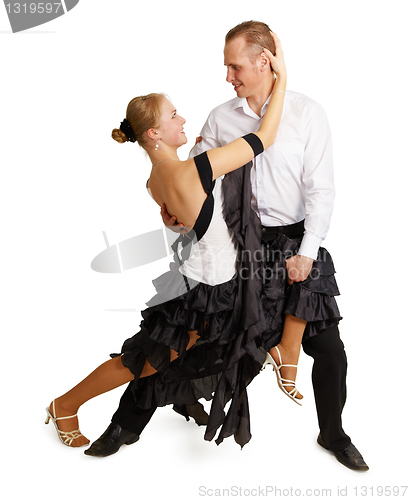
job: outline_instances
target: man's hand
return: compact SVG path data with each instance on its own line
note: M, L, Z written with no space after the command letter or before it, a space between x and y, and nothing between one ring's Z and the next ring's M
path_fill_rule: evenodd
M203 137L202 139L202 136L198 136L196 139L195 145L192 148L190 152L191 153L194 148L198 143L202 141Z
M177 220L176 216L171 216L167 211L166 204L161 205L161 210L160 212L164 225L173 231L180 234L187 234L188 230L189 229L185 228L183 223L179 223Z
M296 255L286 260L286 266L288 275L287 278L288 284L291 285L295 282L301 282L305 280L308 276L311 270L314 260L308 257L300 255Z

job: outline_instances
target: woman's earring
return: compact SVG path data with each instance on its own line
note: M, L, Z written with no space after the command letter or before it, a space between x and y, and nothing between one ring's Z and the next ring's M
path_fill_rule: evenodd
M156 152L159 148L159 144L160 143L156 142L155 149Z

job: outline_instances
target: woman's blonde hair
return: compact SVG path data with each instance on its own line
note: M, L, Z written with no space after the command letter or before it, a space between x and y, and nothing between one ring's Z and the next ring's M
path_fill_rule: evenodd
M151 128L157 128L160 126L161 110L160 106L162 99L166 96L163 94L152 93L145 96L136 97L129 102L126 113L126 118L121 124L120 129L113 129L112 134L113 139L120 143L129 142L137 142L141 147L145 148L146 144L145 132Z

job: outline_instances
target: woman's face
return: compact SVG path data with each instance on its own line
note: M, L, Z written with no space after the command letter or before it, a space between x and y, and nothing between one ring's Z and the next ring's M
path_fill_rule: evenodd
M161 124L159 130L161 141L168 145L168 146L177 147L187 143L187 139L183 130L183 126L186 120L177 114L177 112L173 104L167 99L163 97L161 104Z

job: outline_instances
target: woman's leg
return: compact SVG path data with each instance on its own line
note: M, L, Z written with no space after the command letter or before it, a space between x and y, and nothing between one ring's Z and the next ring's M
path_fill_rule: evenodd
M123 365L120 357L116 357L104 363L97 368L78 384L66 393L58 398L54 402L54 406L50 406L50 411L56 413L52 416L62 417L74 415L78 412L79 407L87 401L97 396L113 389L134 379L134 377L130 370ZM78 420L77 417L65 420L58 420L58 426L61 431L69 432L79 428ZM71 446L75 447L87 444L89 441L84 435L78 438L73 440Z
M143 370L140 377L141 378L152 375L158 371L152 367L148 361L146 359ZM201 337L197 335L197 331L190 331L188 332L190 339L188 344L185 350L189 350L196 342L196 341ZM170 350L170 360L171 362L178 358L178 354L175 350L171 349Z
M78 384L66 393L58 398L54 402L54 406L50 406L50 411L55 413L53 416L61 417L75 415L82 404L95 397L118 387L133 380L134 376L129 369L124 366L120 356L107 361L101 365ZM70 419L58 421L58 426L61 431L69 432L79 428L77 417ZM157 372L146 359L140 378L152 375ZM83 436L73 440L71 446L76 447L86 444L90 441ZM199 337L197 331L189 332L190 339L187 349L190 349L195 343ZM176 351L170 349L170 361L175 360L178 356Z
M299 357L304 330L307 323L306 321L288 314L286 314L282 337L278 346L281 356L282 364L288 364L297 365ZM294 380L296 379L297 368L293 367L284 367L280 369L281 376L283 379ZM269 352L279 366L279 357L276 349L272 348ZM295 399L302 399L303 397L298 391ZM284 387L287 392L291 391L293 387Z

